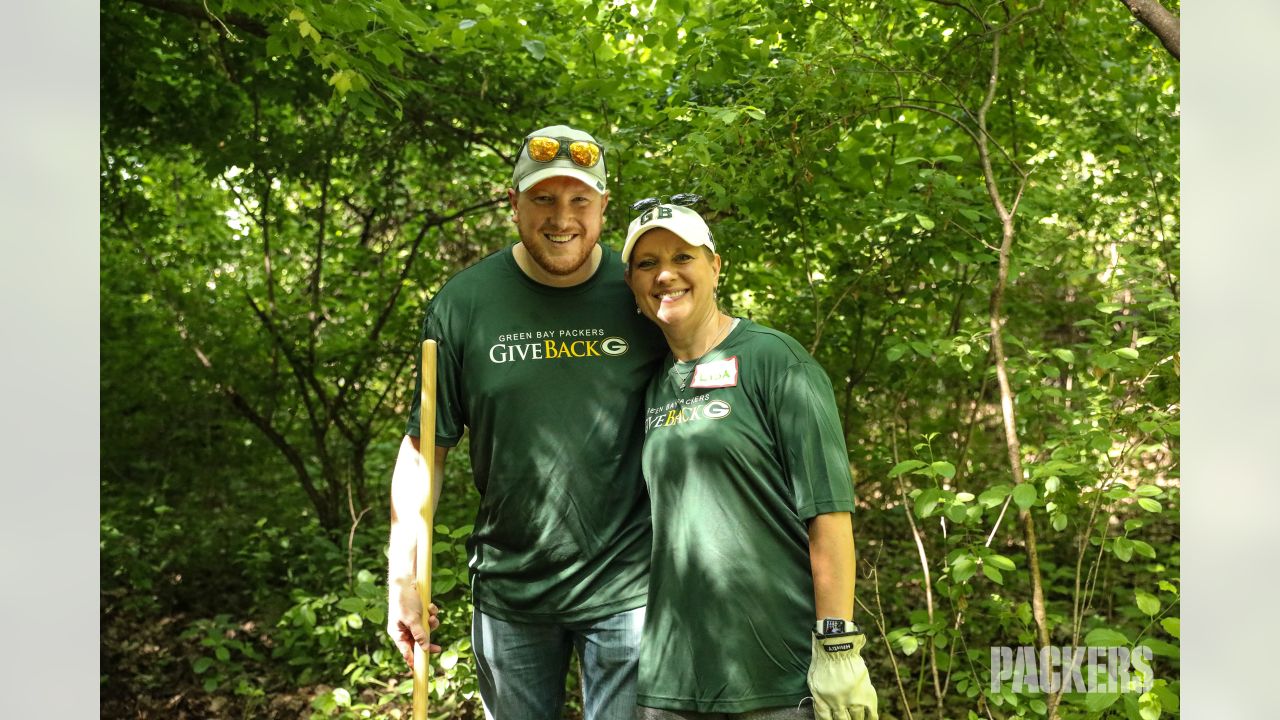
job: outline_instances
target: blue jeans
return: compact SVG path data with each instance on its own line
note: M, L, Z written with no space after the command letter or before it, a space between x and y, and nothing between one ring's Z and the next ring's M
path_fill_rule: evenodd
M584 700L584 720L633 720L636 708L636 679L639 644L646 610L642 607L593 620L566 624L529 624L503 621L476 610L473 615L472 640L480 689L486 720L558 720L562 715L565 696L565 679L572 651L576 650L579 656Z

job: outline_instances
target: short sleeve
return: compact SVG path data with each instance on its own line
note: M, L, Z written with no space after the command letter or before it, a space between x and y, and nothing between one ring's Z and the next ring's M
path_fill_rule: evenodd
M803 521L820 514L832 512L853 511L854 490L844 435L836 409L833 388L827 375L814 361L804 361L791 364L772 387L773 435L779 439L781 459L794 497L796 510Z
M446 314L434 299L428 308L419 341L414 350L414 391L405 433L413 437L420 436L420 412L422 369L421 343L429 338L437 341L436 446L453 447L461 440L465 424L465 415L461 401L461 349L459 336L448 332L448 323L443 319Z

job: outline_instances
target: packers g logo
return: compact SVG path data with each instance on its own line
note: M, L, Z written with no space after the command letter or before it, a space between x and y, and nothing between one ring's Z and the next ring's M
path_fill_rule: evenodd
M620 356L627 352L629 345L623 338L617 337L608 337L601 341L600 346L601 352L609 356Z
M709 419L720 419L730 414L731 410L731 406L727 402L720 400L714 400L709 402L703 407L702 414Z

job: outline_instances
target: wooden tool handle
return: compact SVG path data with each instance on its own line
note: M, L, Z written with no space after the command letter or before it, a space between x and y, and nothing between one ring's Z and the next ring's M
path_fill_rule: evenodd
M416 583L422 610L422 624L430 642L430 631L428 608L431 598L432 538L435 486L435 476L436 375L436 358L437 342L427 338L422 345L419 451L425 471L425 491L420 509L421 520L417 532ZM415 643L414 650L413 720L427 720L429 665L429 656L422 646Z

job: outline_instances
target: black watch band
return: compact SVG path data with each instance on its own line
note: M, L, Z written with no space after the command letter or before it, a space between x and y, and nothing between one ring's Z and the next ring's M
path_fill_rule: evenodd
M827 636L851 634L861 634L862 631L857 624L852 621L841 618L832 618L828 617L817 620L815 624L815 634L819 636Z

